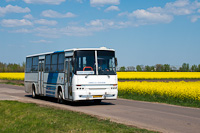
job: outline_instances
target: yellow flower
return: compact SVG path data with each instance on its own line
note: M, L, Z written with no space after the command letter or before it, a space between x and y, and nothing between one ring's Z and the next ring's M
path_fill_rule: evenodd
M185 81L177 82L149 82L143 81L145 82L141 82L135 81L137 82L131 81L129 82L118 82L118 87L119 91L128 93L133 94L135 93L143 95L147 94L150 95L158 95L163 96L163 95L167 96L184 100L185 99L197 100L200 101L200 81L196 82L183 82Z
M4 79L13 80L24 80L24 73L0 73L0 79Z
M200 79L200 72L117 72L118 78L121 79Z

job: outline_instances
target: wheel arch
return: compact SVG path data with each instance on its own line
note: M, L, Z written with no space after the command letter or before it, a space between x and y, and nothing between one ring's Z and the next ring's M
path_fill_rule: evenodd
M58 98L59 92L60 91L62 91L63 97L63 99L65 99L64 96L64 90L62 85L58 85L60 86L57 86L56 97L57 98Z
M38 94L37 90L37 86L36 83L32 83L32 91L34 89L36 94Z

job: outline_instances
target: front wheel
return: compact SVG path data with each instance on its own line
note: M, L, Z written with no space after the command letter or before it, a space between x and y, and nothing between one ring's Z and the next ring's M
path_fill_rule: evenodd
M59 91L58 96L58 103L63 104L64 103L63 94L62 96L62 91Z

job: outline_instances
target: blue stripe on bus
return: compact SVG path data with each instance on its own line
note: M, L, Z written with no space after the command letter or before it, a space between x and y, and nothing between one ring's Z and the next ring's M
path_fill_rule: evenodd
M60 53L65 51L63 50L61 51L56 51L53 53Z
M56 73L50 72L48 75L47 84L51 84L56 84L57 83L58 75L60 73ZM52 97L56 97L55 96L56 87L52 86L48 86L48 85L46 87L46 96ZM55 92L52 92L53 91Z
M50 72L48 75L47 84L56 84L57 82L58 77L58 73L56 73Z
M46 91L46 93L51 94L55 94L55 92L50 91Z
M46 91L50 90L51 92L53 90L54 91L57 89L55 88L47 88Z

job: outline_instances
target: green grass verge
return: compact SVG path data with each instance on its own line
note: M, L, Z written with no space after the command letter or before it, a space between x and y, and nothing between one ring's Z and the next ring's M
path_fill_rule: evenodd
M8 82L0 82L0 84L6 84L13 85L24 86L24 83L20 83Z
M126 92L120 91L119 89L118 93L118 97L121 98L135 100L142 101L155 102L164 103L176 105L182 106L193 107L200 108L200 101L195 101L191 99L180 99L172 97L171 97L164 95L163 96L155 94L154 95L144 94L145 95L141 94L135 93L134 94Z
M22 103L15 101L0 101L0 132L42 132L46 133L51 132L93 132L91 133L98 132L143 132L141 133L148 132L152 132L144 129L140 129L115 123L108 120L101 120L97 118L87 115L75 112L63 110L61 110L45 107L41 107L35 104L27 103Z

